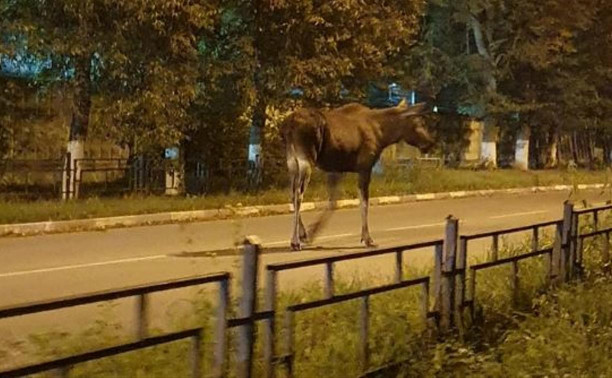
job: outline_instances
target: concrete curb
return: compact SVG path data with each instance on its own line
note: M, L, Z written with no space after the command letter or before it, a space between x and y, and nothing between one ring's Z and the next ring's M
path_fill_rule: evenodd
M287 214L293 212L293 206L288 204L256 206L210 210L186 211L99 218L62 221L53 221L29 223L0 225L0 236L18 235L23 236L50 233L56 233L82 231L100 231L108 228L131 227L150 225L212 220L269 215ZM570 185L557 185L548 187L536 187L490 190L461 191L442 193L432 193L396 196L377 197L370 200L371 205L375 206L446 199L486 196L497 194L521 194L569 190L574 187ZM327 207L327 202L307 202L302 204L302 211L322 210ZM337 205L339 209L358 207L359 199L346 199L338 201ZM581 184L576 187L581 190L605 188L605 184L595 184L589 185Z

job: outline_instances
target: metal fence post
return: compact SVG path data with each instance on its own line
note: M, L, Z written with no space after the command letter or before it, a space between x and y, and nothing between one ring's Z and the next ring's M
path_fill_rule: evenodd
M325 278L324 287L325 293L324 293L326 298L332 298L334 295L334 275L333 262L327 262L325 268Z
M71 189L72 185L71 182L72 162L71 153L67 152L65 155L65 160L63 176L62 191L62 200L66 200L71 198Z
M491 257L491 261L497 261L499 257L499 234L494 234L492 238Z
M519 300L519 270L518 261L513 261L512 264L511 277L510 281L512 293L512 302L513 306L517 307Z
M395 258L395 282L398 283L402 281L403 277L403 252L401 249L396 252Z
M142 294L137 297L137 317L138 315L137 324L137 339L141 340L146 338L148 335L148 329L149 317L148 315L149 299L147 294Z
M453 323L454 297L455 266L458 232L458 220L452 216L447 217L444 245L444 250L442 276L442 285L441 318L440 326L443 331L450 329Z
M455 283L456 287L455 305L455 309L457 317L457 322L463 324L463 313L465 298L466 275L467 261L467 250L468 240L462 236L459 240L459 248L457 258L457 274Z
M368 370L369 364L369 350L368 345L369 323L369 296L365 295L367 296L362 297L360 309L360 319L359 323L360 333L360 348L361 368L364 373Z
M537 226L533 228L532 233L532 251L534 252L538 251L539 247L539 229Z
M553 275L553 253L547 253L544 255L545 273L545 285L550 285L551 283L551 279Z
M225 376L226 351L227 347L227 336L226 332L227 328L227 315L229 300L229 279L219 281L219 302L217 310L217 314L215 334L214 359L212 372L213 377L218 378Z
M434 301L435 299L434 309L438 316L438 318L442 310L442 277L443 255L443 245L439 244L435 246L434 253Z
M560 272L560 278L561 282L566 282L569 280L570 268L571 246L572 242L571 238L572 234L573 222L574 204L570 201L566 201L564 204L563 220L561 234Z
M273 316L265 321L264 340L264 360L266 376L269 378L273 378L275 375L275 369L273 365L273 361L275 353L275 320ZM277 273L273 270L268 270L266 273L265 311L271 311L275 314L276 307Z
M191 369L193 378L201 378L202 374L202 351L201 347L202 339L202 331L200 330L196 336L192 337L191 354Z
M240 303L240 312L239 316L242 318L251 318L256 308L258 263L260 251L260 244L256 237L251 236L246 238L244 242L243 253L242 288L242 297ZM237 366L237 374L239 378L252 378L254 336L255 330L254 323L252 320L240 327L238 331Z
M287 377L292 378L293 376L294 350L294 314L292 310L288 310L285 314L285 325L286 339L285 343L286 351L286 361Z
M555 225L555 236L553 244L553 249L551 259L552 260L551 267L551 278L554 278L554 283L561 282L563 278L564 272L562 265L562 254L563 245L562 247L563 229L563 221L560 222Z
M579 259L578 241L579 227L579 214L575 213L572 208L572 213L570 235L570 243L569 241L570 251L569 255L570 257L570 265L569 269L570 275L570 279L573 279L580 275L581 269Z
M80 160L75 158L74 163L74 168L73 166L74 171L73 190L72 189L73 197L74 199L78 199L80 194L80 186L82 179L82 172L80 166Z
M609 252L610 246L609 248L610 240L610 232L606 232L603 238L604 243L602 255L603 269L604 273L609 273L610 269L610 250Z
M423 321L426 326L428 325L429 317L429 281L427 281L422 285L421 292L421 309L422 313Z
M474 269L471 270L470 285L471 304L470 307L470 316L471 318L470 320L473 324L475 316L475 312L476 306L475 308L476 290L476 281L477 271Z

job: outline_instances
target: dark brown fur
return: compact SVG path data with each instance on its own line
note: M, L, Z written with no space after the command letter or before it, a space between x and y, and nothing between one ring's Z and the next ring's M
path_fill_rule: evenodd
M306 108L297 110L286 119L282 126L281 131L287 150L287 162L292 180L292 192L295 211L294 235L291 244L294 249L300 249L300 240L305 240L307 236L299 214L299 209L310 175L312 167L316 166L329 173L330 193L330 209L333 209L335 201L335 187L339 179L339 174L346 172L355 172L360 174L360 191L362 202L362 239L368 246L373 244L367 225L368 190L372 168L386 147L402 140L423 150L429 149L433 144L433 140L425 128L423 114L427 111L423 104L408 106L404 102L396 107L385 109L371 109L359 104L350 104L334 109L325 110ZM319 227L329 214L325 213L311 231L311 236L315 235Z

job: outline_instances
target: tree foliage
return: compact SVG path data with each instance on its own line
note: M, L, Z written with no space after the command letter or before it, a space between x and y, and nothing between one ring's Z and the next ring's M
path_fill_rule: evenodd
M302 93L300 103L321 106L363 99L370 84L384 87L392 81L418 90L421 96L447 109L482 118L495 117L496 123L511 131L526 124L546 135L577 130L608 134L611 111L612 53L610 49L612 6L606 0L580 0L569 2L558 0L403 0L399 1L319 0L78 0L0 0L0 78L2 86L1 116L19 113L10 102L33 90L44 96L57 90L72 101L78 136L87 138L89 124L94 135L151 151L174 144L188 144L195 154L211 159L235 157L245 149L251 124L261 128L276 122L268 117L296 105L289 91L296 89ZM18 80L14 76L16 65L27 68Z

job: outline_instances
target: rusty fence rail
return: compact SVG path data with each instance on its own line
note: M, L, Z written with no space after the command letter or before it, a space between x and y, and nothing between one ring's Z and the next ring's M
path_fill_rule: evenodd
M293 376L293 366L295 353L294 348L294 318L295 314L300 312L357 299L361 300L359 316L359 356L361 368L363 375L368 375L370 368L368 339L370 314L369 303L370 296L385 293L396 290L416 286L421 286L421 311L423 320L426 324L430 315L429 308L429 291L430 277L423 277L414 279L341 295L337 295L329 298L296 304L287 307L285 314L286 349L286 353L277 359L284 362L289 376Z
M215 283L219 284L219 304L217 310L216 338L224 340L226 327L225 320L227 316L230 273L223 272L215 274L190 277L176 280L171 280L152 284L71 296L52 300L35 302L8 307L0 308L0 319L68 308L83 305L132 297L137 297L137 327L136 342L129 343L45 362L0 372L0 376L17 377L56 369L61 376L68 376L71 365L111 356L189 338L192 338L192 371L193 377L201 377L201 360L200 343L203 331L199 328L153 337L148 336L149 308L149 300L148 295L152 293L198 285ZM214 353L213 370L220 375L225 361L225 344L218 341Z
M442 255L443 239L434 241L362 252L305 260L266 265L265 310L275 312L276 307L278 272L323 265L325 266L324 281L324 300L317 302L317 306L321 306L372 295L381 288L385 291L420 284L404 281L403 262L403 256L405 252L434 247L434 259L439 260ZM334 287L334 264L340 262L374 257L395 254L394 265L395 269L394 278L394 284L399 286L385 286L351 294L336 295ZM274 362L284 362L290 373L292 366L292 359L287 359L288 354L276 358L275 323L274 318L272 317L266 321L264 332L264 359L265 369L268 373L268 377L273 377ZM299 306L294 309L288 308L288 312L301 311ZM424 284L429 292L429 277ZM441 266L436 263L437 268Z
M21 377L45 372L51 370L57 370L60 376L68 376L72 366L98 359L109 357L142 349L187 339L192 339L191 360L190 362L192 377L201 377L202 355L200 348L203 331L202 327L193 329L147 338L134 342L111 347L88 352L81 354L58 359L29 366L6 371L0 373L2 377Z
M499 257L499 240L501 236L523 232L527 231L531 231L532 252L538 251L540 240L540 231L541 229L553 226L559 226L560 221L549 221L530 225L506 229L504 230L487 232L469 235L464 235L460 237L460 248L463 250L467 250L468 241L485 238L492 238L491 247L491 260L496 261Z
M571 212L571 216L565 227L570 229L567 236L564 240L569 244L567 246L569 263L566 274L572 278L582 276L584 272L583 255L584 250L583 245L585 239L596 237L602 237L604 242L603 246L604 270L609 269L609 253L610 229L600 230L601 224L601 213L612 210L612 205L608 201L606 204L579 209L575 209L574 205L570 203L566 203L566 208L565 213L568 214ZM580 218L586 216L592 216L590 225L594 231L581 234L581 225Z
M545 280L548 281L555 277L552 274L553 267L552 265L554 249L552 248L545 249L493 261L470 266L470 270L471 272L469 280L470 284L470 299L463 302L463 307L467 306L470 310L472 318L473 319L475 315L476 287L476 273L481 270L498 267L507 264L511 264L512 268L509 280L512 292L512 301L515 306L518 302L518 296L520 288L519 275L519 262L534 257L547 256L545 276Z
M612 228L600 229L598 223L594 227L596 231L580 234L578 228L580 216L612 209L612 206L576 210L571 202L566 202L562 219L554 221L490 232L459 236L459 219L447 217L444 239L428 242L313 259L270 264L265 267L265 284L262 309L257 304L260 244L257 240L248 238L244 241L242 257L241 297L236 318L229 318L230 294L230 274L226 272L217 274L69 297L0 309L0 319L127 297L137 296L138 326L137 341L130 343L45 362L0 373L0 376L16 376L54 369L67 376L71 365L189 338L192 342L191 356L191 370L194 377L201 376L203 352L201 348L202 329L194 329L152 337L147 336L148 293L202 284L219 283L218 304L215 317L212 377L224 377L228 372L229 329L237 329L234 364L238 378L252 377L254 373L254 347L257 335L255 323L263 320L263 367L266 377L274 377L278 368L285 368L288 376L293 376L294 360L296 354L294 340L295 314L348 301L360 301L360 309L357 315L359 327L359 360L363 377L379 372L386 367L371 366L368 336L370 319L370 296L411 287L421 287L420 312L427 326L436 326L443 335L455 328L463 327L463 310L470 307L473 320L476 300L476 272L508 264L512 266L510 281L514 304L520 289L519 274L519 261L546 256L545 271L548 283L566 282L573 278L580 278L583 242L586 238L601 237L606 241L603 252L606 269L610 266L609 241ZM284 310L285 338L283 352L278 353L275 319L279 313L277 308L279 272L316 266L324 266L323 298L307 302L289 304ZM337 294L334 285L334 271L336 263L374 257L394 254L392 282L354 292ZM493 238L492 249L499 248L499 236L531 230L532 245L527 253L501 258L494 252L485 262L471 265L467 261L469 241L482 238ZM431 276L406 279L404 272L404 253L433 248L434 269ZM542 228L555 226L555 244L550 248L540 249L539 233ZM466 282L470 284L469 297L466 301Z

